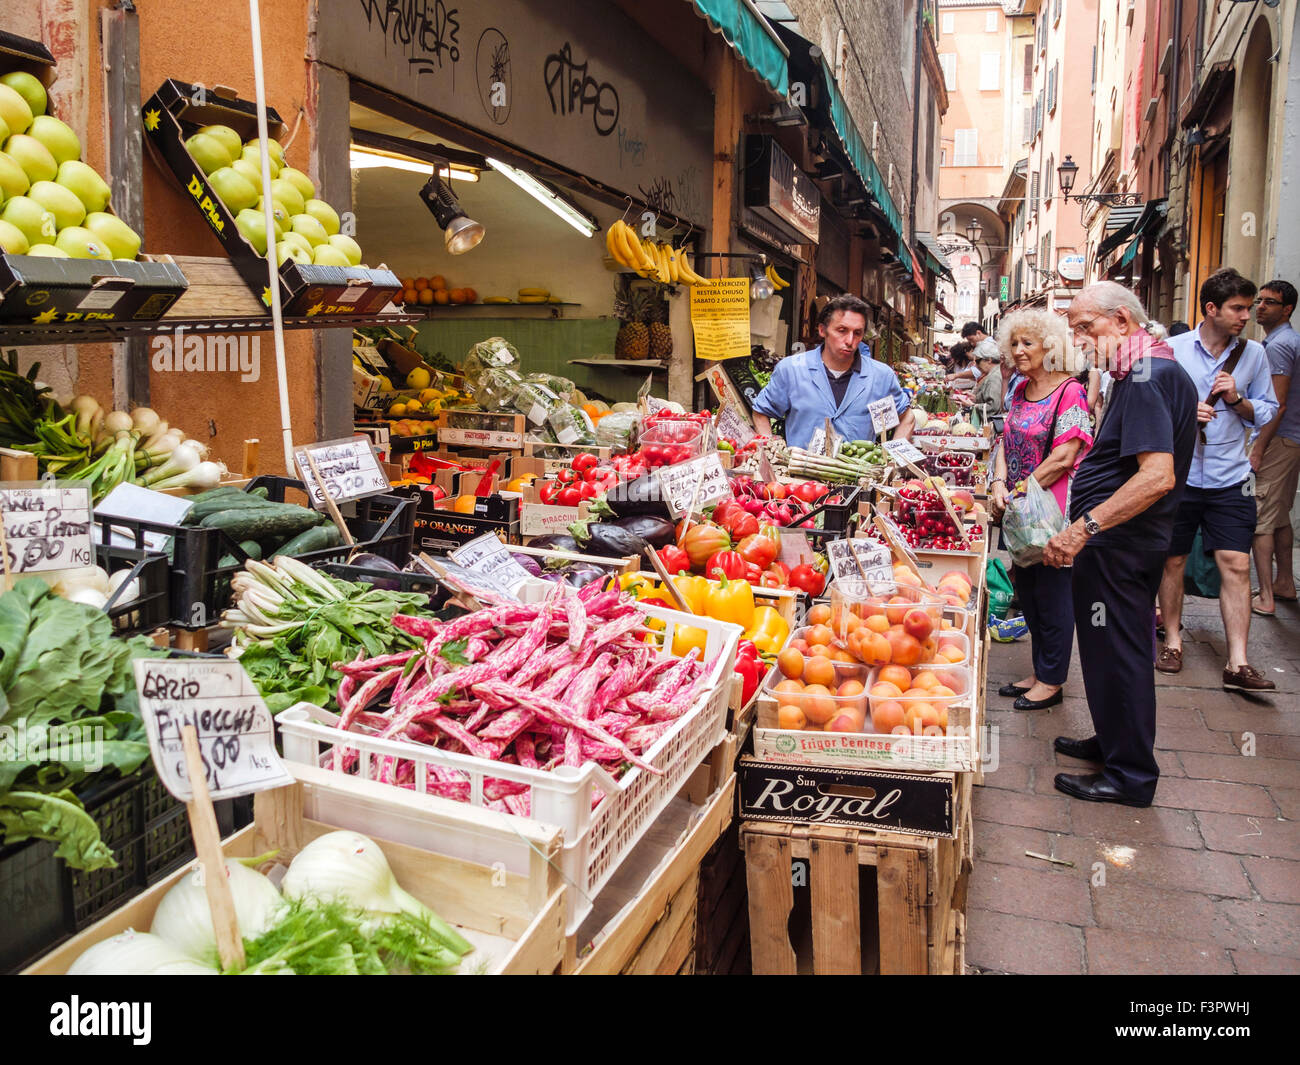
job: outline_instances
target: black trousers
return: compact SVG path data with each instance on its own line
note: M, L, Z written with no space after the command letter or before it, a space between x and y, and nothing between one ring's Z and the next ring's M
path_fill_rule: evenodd
M1031 638L1031 651L1035 677L1042 683L1057 686L1065 683L1071 657L1075 622L1072 604L1072 570L1041 565L1015 566L1015 589Z
M1149 801L1154 795L1159 772L1154 753L1156 725L1156 697L1152 658L1152 630L1153 606L1163 571L1165 553L1090 546L1082 550L1073 563L1073 604L1077 638L1088 704L1103 757L1105 778L1131 798Z

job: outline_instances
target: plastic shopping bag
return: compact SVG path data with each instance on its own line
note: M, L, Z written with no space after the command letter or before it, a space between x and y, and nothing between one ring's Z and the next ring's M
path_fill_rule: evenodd
M1005 566L1000 559L990 558L986 565L986 581L988 593L988 607L990 619L1005 619L1014 595L1014 587Z
M1066 522L1054 495L1043 487L1031 476L1026 479L1024 491L1011 495L1002 520L1003 535L1007 549L1014 563L1022 567L1041 563L1045 546L1058 533L1064 530Z
M1202 531L1198 529L1191 549L1187 557L1184 580L1184 593L1210 598L1218 598L1220 594L1220 574L1214 556L1205 552L1202 537Z

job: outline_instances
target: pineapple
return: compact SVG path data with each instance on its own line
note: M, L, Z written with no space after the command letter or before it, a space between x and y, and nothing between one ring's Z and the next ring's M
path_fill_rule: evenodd
M651 309L651 294L643 288L630 286L626 298L616 296L614 309L617 317L623 321L615 340L615 357L631 359L644 359L650 356L651 331L645 320Z
M671 356L673 349L673 339L671 330L667 324L659 322L654 322L649 325L649 354L652 359L664 360Z

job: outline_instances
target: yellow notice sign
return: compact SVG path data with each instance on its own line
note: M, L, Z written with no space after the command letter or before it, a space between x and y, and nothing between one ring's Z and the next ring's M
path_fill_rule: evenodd
M749 292L751 281L746 277L716 279L710 285L696 285L691 288L691 320L694 333L696 356L701 359L716 361L749 355L751 349Z

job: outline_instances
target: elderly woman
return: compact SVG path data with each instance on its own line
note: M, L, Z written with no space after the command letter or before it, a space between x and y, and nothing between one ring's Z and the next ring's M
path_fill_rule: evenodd
M1076 357L1064 319L1048 311L1031 309L1008 314L999 325L998 344L1004 356L1010 356L1022 378L1012 391L990 489L990 505L995 516L1001 516L1014 492L1030 477L1054 496L1062 514L1068 513L1069 483L1094 439L1086 389L1073 375ZM1070 573L1066 570L1036 564L1014 567L1016 591L1031 635L1033 673L1021 682L1004 686L998 694L1015 698L1014 709L1031 710L1059 705L1071 655L1074 629Z
M972 396L972 403L977 408L983 405L989 418L1001 413L1003 400L1003 382L1000 370L1000 354L996 348L989 349L982 346L975 352L975 363L980 372L980 378Z

